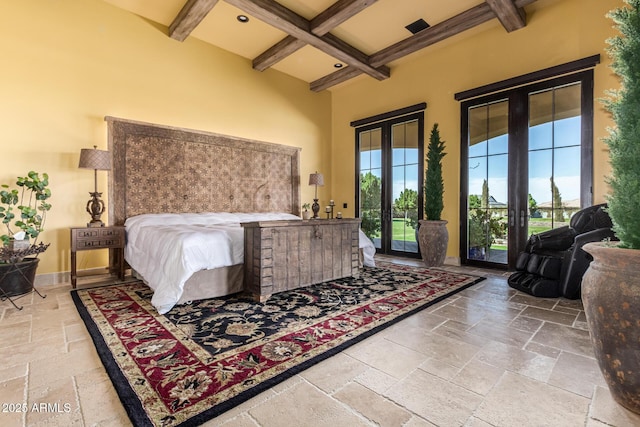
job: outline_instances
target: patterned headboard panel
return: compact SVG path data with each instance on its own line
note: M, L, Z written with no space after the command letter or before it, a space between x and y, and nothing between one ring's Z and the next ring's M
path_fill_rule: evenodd
M109 218L112 225L122 225L128 217L144 213L227 212L288 212L298 215L300 211L300 197L299 148L239 138L207 132L132 121L111 117L104 117L108 124L109 149L113 158L109 189Z

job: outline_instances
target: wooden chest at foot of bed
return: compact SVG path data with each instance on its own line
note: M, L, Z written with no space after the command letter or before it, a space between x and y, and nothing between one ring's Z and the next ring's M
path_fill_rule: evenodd
M360 219L318 219L295 221L266 221L243 223L244 231L244 291L256 300L264 301L272 294L330 280L346 277L359 277L359 237Z

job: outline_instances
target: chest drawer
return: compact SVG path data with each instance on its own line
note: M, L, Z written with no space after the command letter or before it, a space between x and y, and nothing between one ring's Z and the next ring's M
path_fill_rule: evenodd
M124 227L114 227L86 228L75 228L71 230L71 247L76 250L106 248L122 248L125 244L125 231Z
M242 223L245 230L244 275L244 290L256 300L264 301L272 294L345 277L359 277L359 219L339 219L333 220L270 221Z

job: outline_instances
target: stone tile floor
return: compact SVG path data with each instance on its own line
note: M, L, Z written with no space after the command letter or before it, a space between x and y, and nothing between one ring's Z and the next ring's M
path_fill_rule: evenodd
M509 288L506 283L506 273L445 266L449 270L487 276L486 280L385 330L259 395L206 424L210 426L408 426L555 426L640 426L640 417L622 408L613 401L593 357L581 301L533 298ZM21 298L24 309L18 312L7 301L0 303L0 426L126 426L131 425L69 295L70 283L39 287L46 299L32 295ZM410 264L419 261L393 260Z

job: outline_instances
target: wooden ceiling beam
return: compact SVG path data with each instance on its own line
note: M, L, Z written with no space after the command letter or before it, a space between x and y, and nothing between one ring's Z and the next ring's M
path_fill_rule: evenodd
M517 7L512 0L484 0L489 5L507 32L511 32L522 28L526 26L526 13L522 7Z
M450 37L486 22L496 17L495 13L487 3L483 3L442 22L432 26L388 47L377 52L370 56L370 65L379 66L401 58ZM359 70L349 69L352 67L347 67L310 83L311 90L318 91L326 89L348 80L360 74ZM535 2L537 0L515 0L515 6L521 8Z
M264 71L286 57L292 54L306 45L304 41L298 39L290 35L289 35L253 59L252 66L255 70Z
M373 54L370 59L377 63L384 64L403 57L468 29L495 18L495 16L491 9L485 4L481 4L440 23L432 26ZM348 70L348 68L337 71L329 75L310 83L311 90L322 90L355 77L354 73L358 70Z
M317 36L323 36L346 20L360 12L378 0L339 0L310 21L310 31ZM259 71L263 71L306 45L306 43L290 35L269 48L253 60L253 68Z
M379 80L389 79L390 73L389 68L385 66L373 67L369 64L369 59L367 55L344 42L328 34L319 37L311 32L311 23L303 17L272 0L224 0L228 3L305 43L310 45L347 64Z
M178 14L169 27L169 36L174 39L180 41L184 41L189 35L212 9L217 4L218 0L188 0Z
M396 60L429 46L460 33L495 18L493 11L484 3L483 3L442 22L434 25L407 38L377 52L372 55L372 61L383 64Z
M339 70L321 78L314 81L310 83L310 90L317 92L327 89L341 83L349 80L362 74L362 72L352 67L346 67Z
M378 0L339 0L321 13L311 20L311 31L316 35L321 36L328 33L333 29L373 4Z

